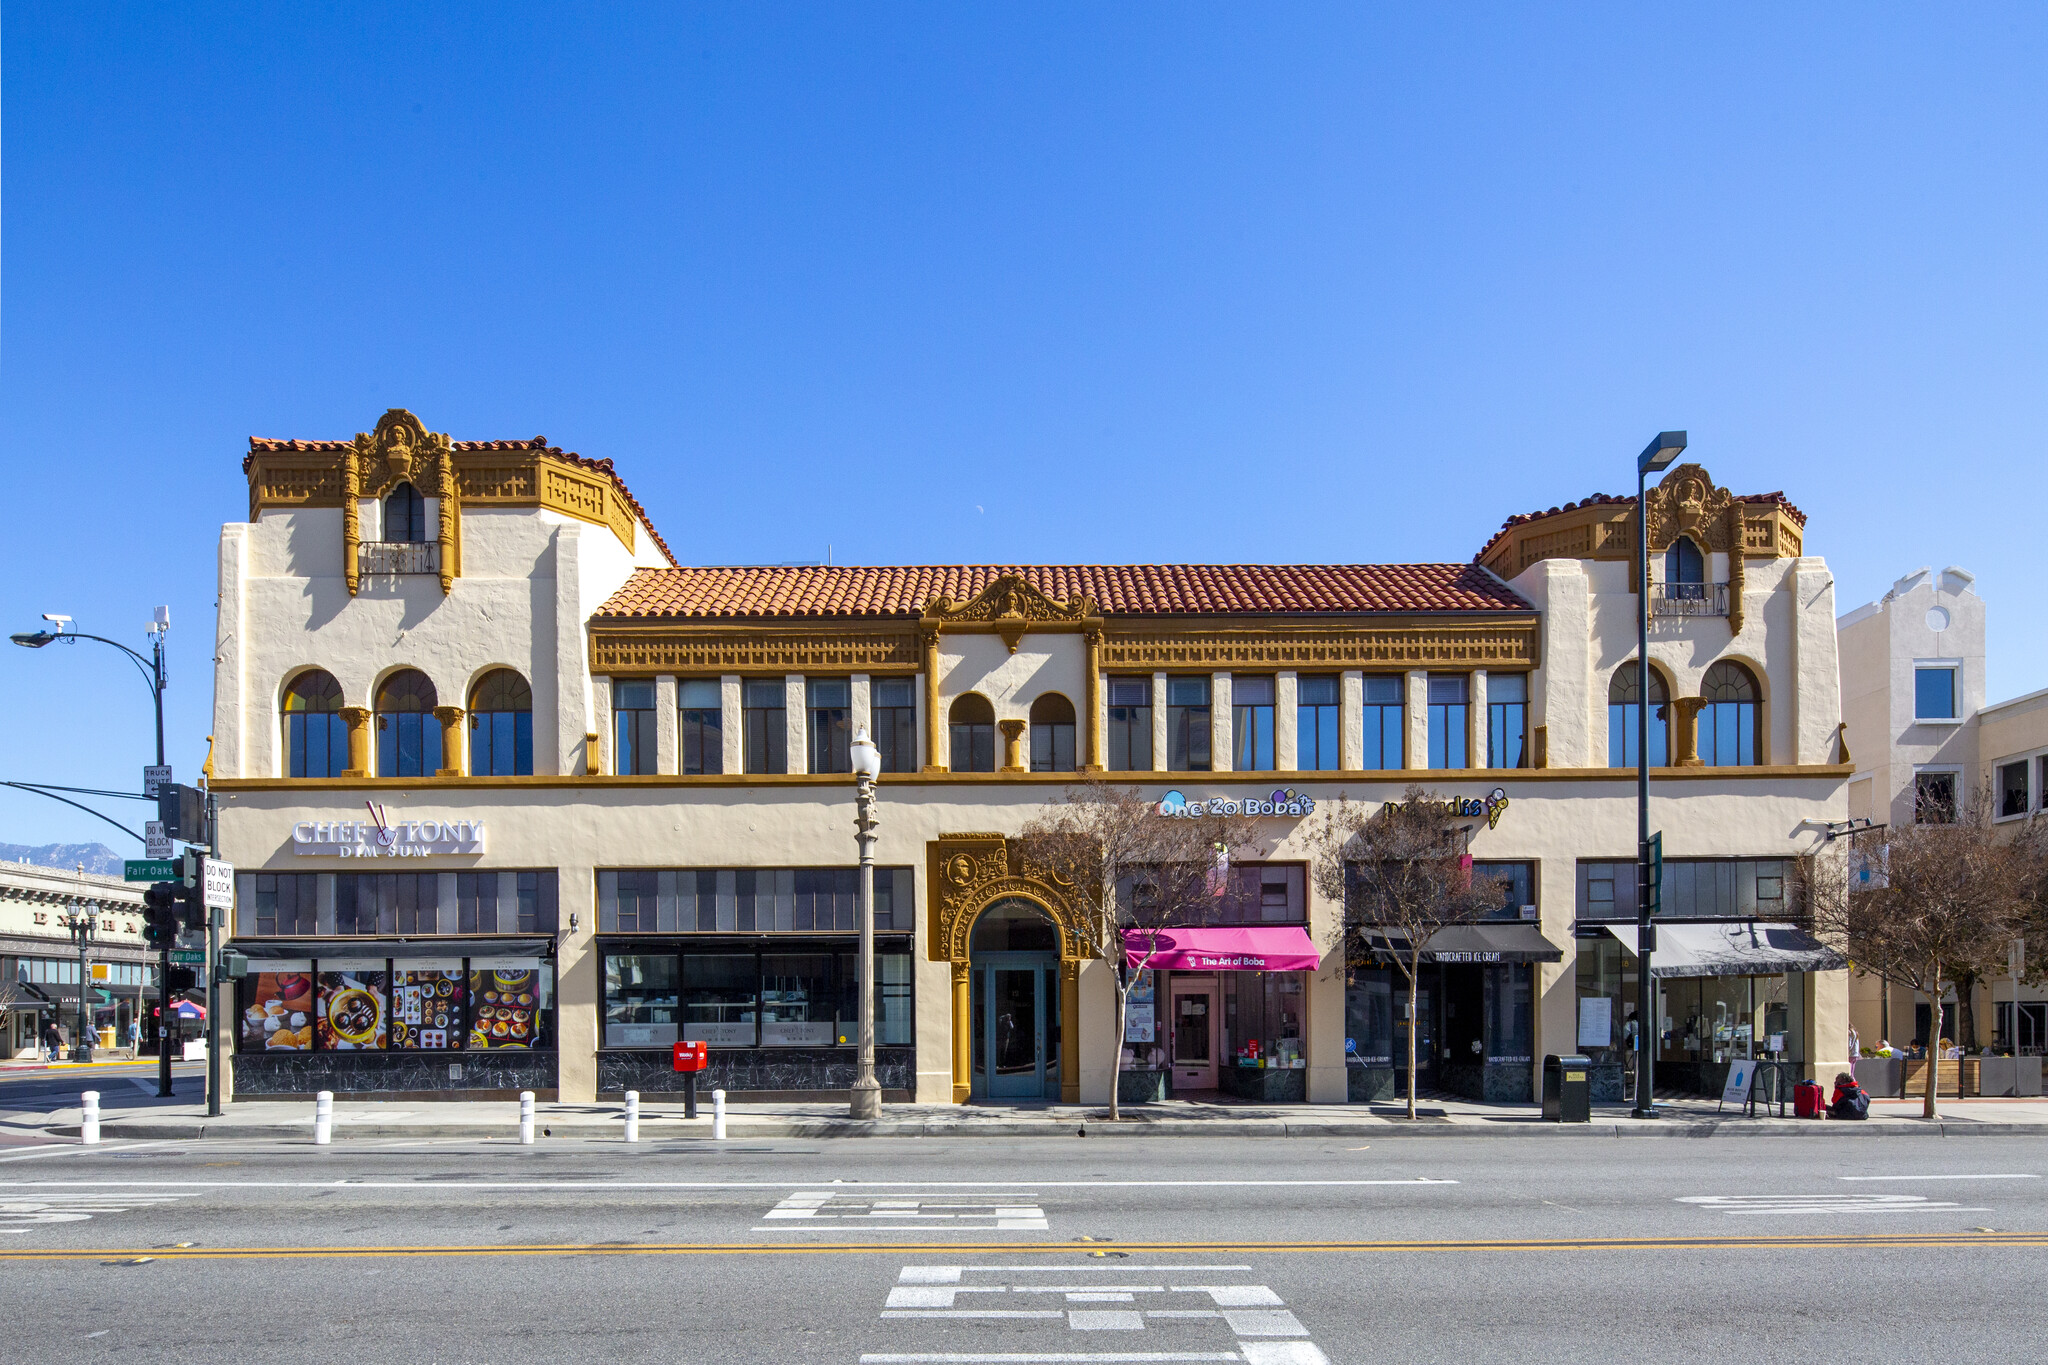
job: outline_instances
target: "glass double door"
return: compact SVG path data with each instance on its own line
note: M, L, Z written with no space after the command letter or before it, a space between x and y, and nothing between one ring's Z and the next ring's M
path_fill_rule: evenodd
M1045 1098L1058 1083L1057 957L1053 954L1001 952L978 954L973 961L974 1011L974 1093L990 1098Z

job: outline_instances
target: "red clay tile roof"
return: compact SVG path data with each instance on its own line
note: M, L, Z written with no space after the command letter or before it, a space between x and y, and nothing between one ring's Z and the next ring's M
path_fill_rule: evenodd
M543 435L526 440L451 441L452 449L459 452L533 450L608 476L671 565L678 562L640 503L616 471L610 458L591 459L551 446ZM251 456L244 459L243 470L247 472L251 457L258 452L330 452L352 449L351 441L282 439L250 437Z
M613 618L916 617L934 595L966 601L999 576L1016 575L1056 601L1085 593L1105 615L1344 614L1438 612L1528 613L1533 607L1489 572L1474 564L966 566L845 566L640 569L594 615Z
M1575 502L1569 502L1545 510L1510 516L1474 557L1477 562L1509 531L1515 527L1549 516L1587 506L1616 504L1633 506L1634 495L1610 495L1595 493ZM1807 524L1807 515L1791 503L1783 491L1734 496L1735 501L1756 504L1771 504L1779 506L1802 528Z

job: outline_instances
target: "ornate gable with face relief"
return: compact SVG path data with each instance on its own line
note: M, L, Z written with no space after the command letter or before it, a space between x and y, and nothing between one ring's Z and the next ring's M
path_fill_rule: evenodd
M1728 553L1738 548L1734 538L1737 521L1728 515L1736 500L1728 490L1715 486L1706 471L1696 463L1686 463L1673 468L1648 495L1649 541L1652 552L1666 550L1680 535L1692 539L1703 551Z
M415 415L405 409L391 409L379 420L373 433L358 433L352 445L359 495L380 498L401 483L410 483L424 494L441 496L445 480L451 480L453 472L452 443L446 434L429 432Z

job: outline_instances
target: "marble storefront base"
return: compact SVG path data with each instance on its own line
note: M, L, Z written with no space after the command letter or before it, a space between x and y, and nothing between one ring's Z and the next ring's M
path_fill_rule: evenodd
M1118 1097L1120 1104L1138 1104L1169 1099L1172 1092L1170 1070L1146 1071L1127 1070L1119 1072Z
M232 1057L234 1092L238 1098L314 1095L325 1089L340 1098L360 1096L414 1100L460 1100L516 1098L521 1091L533 1091L538 1099L555 1099L558 1084L557 1057L554 1051L484 1050L449 1052L274 1052L237 1054Z
M754 1098L844 1100L855 1076L855 1057L852 1048L712 1049L706 1070L698 1073L697 1090L700 1102L708 1105L713 1089L723 1089L731 1100ZM600 1097L617 1098L634 1089L647 1099L683 1096L683 1075L674 1071L669 1051L607 1050L597 1053L597 1091ZM887 1103L908 1103L915 1096L915 1048L897 1046L876 1048L876 1074Z
M1402 1095L1397 1083L1398 1073L1390 1067L1372 1067L1360 1065L1347 1066L1347 1101L1356 1103L1392 1101Z
M1218 1088L1225 1093L1244 1099L1272 1103L1306 1103L1306 1069L1261 1068L1227 1065L1218 1067Z
M1590 1100L1595 1104L1617 1104L1625 1102L1626 1097L1624 1064L1618 1063L1595 1063L1589 1069Z

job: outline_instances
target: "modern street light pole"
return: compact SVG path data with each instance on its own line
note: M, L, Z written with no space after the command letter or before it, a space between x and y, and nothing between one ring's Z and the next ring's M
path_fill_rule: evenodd
M14 633L11 642L27 648L39 649L54 641L92 640L118 649L136 664L152 694L154 710L156 767L165 765L164 692L167 685L165 670L165 642L168 632L169 606L158 606L147 630L152 642L152 655L148 658L115 640L69 630L72 619L67 615L45 613L43 618L54 626L37 632ZM158 1095L165 1098L173 1094L170 1051L164 1040L169 1020L169 940L160 949L158 972L159 1008L159 1042Z
M99 906L97 902L89 900L72 900L67 914L60 921L75 942L79 956L78 1011L78 1030L71 1056L73 1062L88 1063L92 1062L91 1017L87 993L90 987L90 949Z
M1661 432L1638 456L1638 493L1636 502L1638 627L1637 784L1638 848L1637 873L1638 960L1637 1017L1638 1068L1634 1117L1656 1118L1654 1102L1654 1053L1659 1034L1651 969L1656 934L1651 918L1651 837L1648 808L1648 721L1651 671L1648 656L1648 635L1650 578L1646 508L1647 475L1667 469L1687 446L1687 434L1681 430Z
M881 757L864 726L857 730L849 750L856 783L856 824L859 855L858 910L859 932L857 983L857 1068L850 1095L849 1114L854 1119L877 1119L880 1111L880 1086L875 1074L873 853L877 823L874 817L875 790L881 769Z

